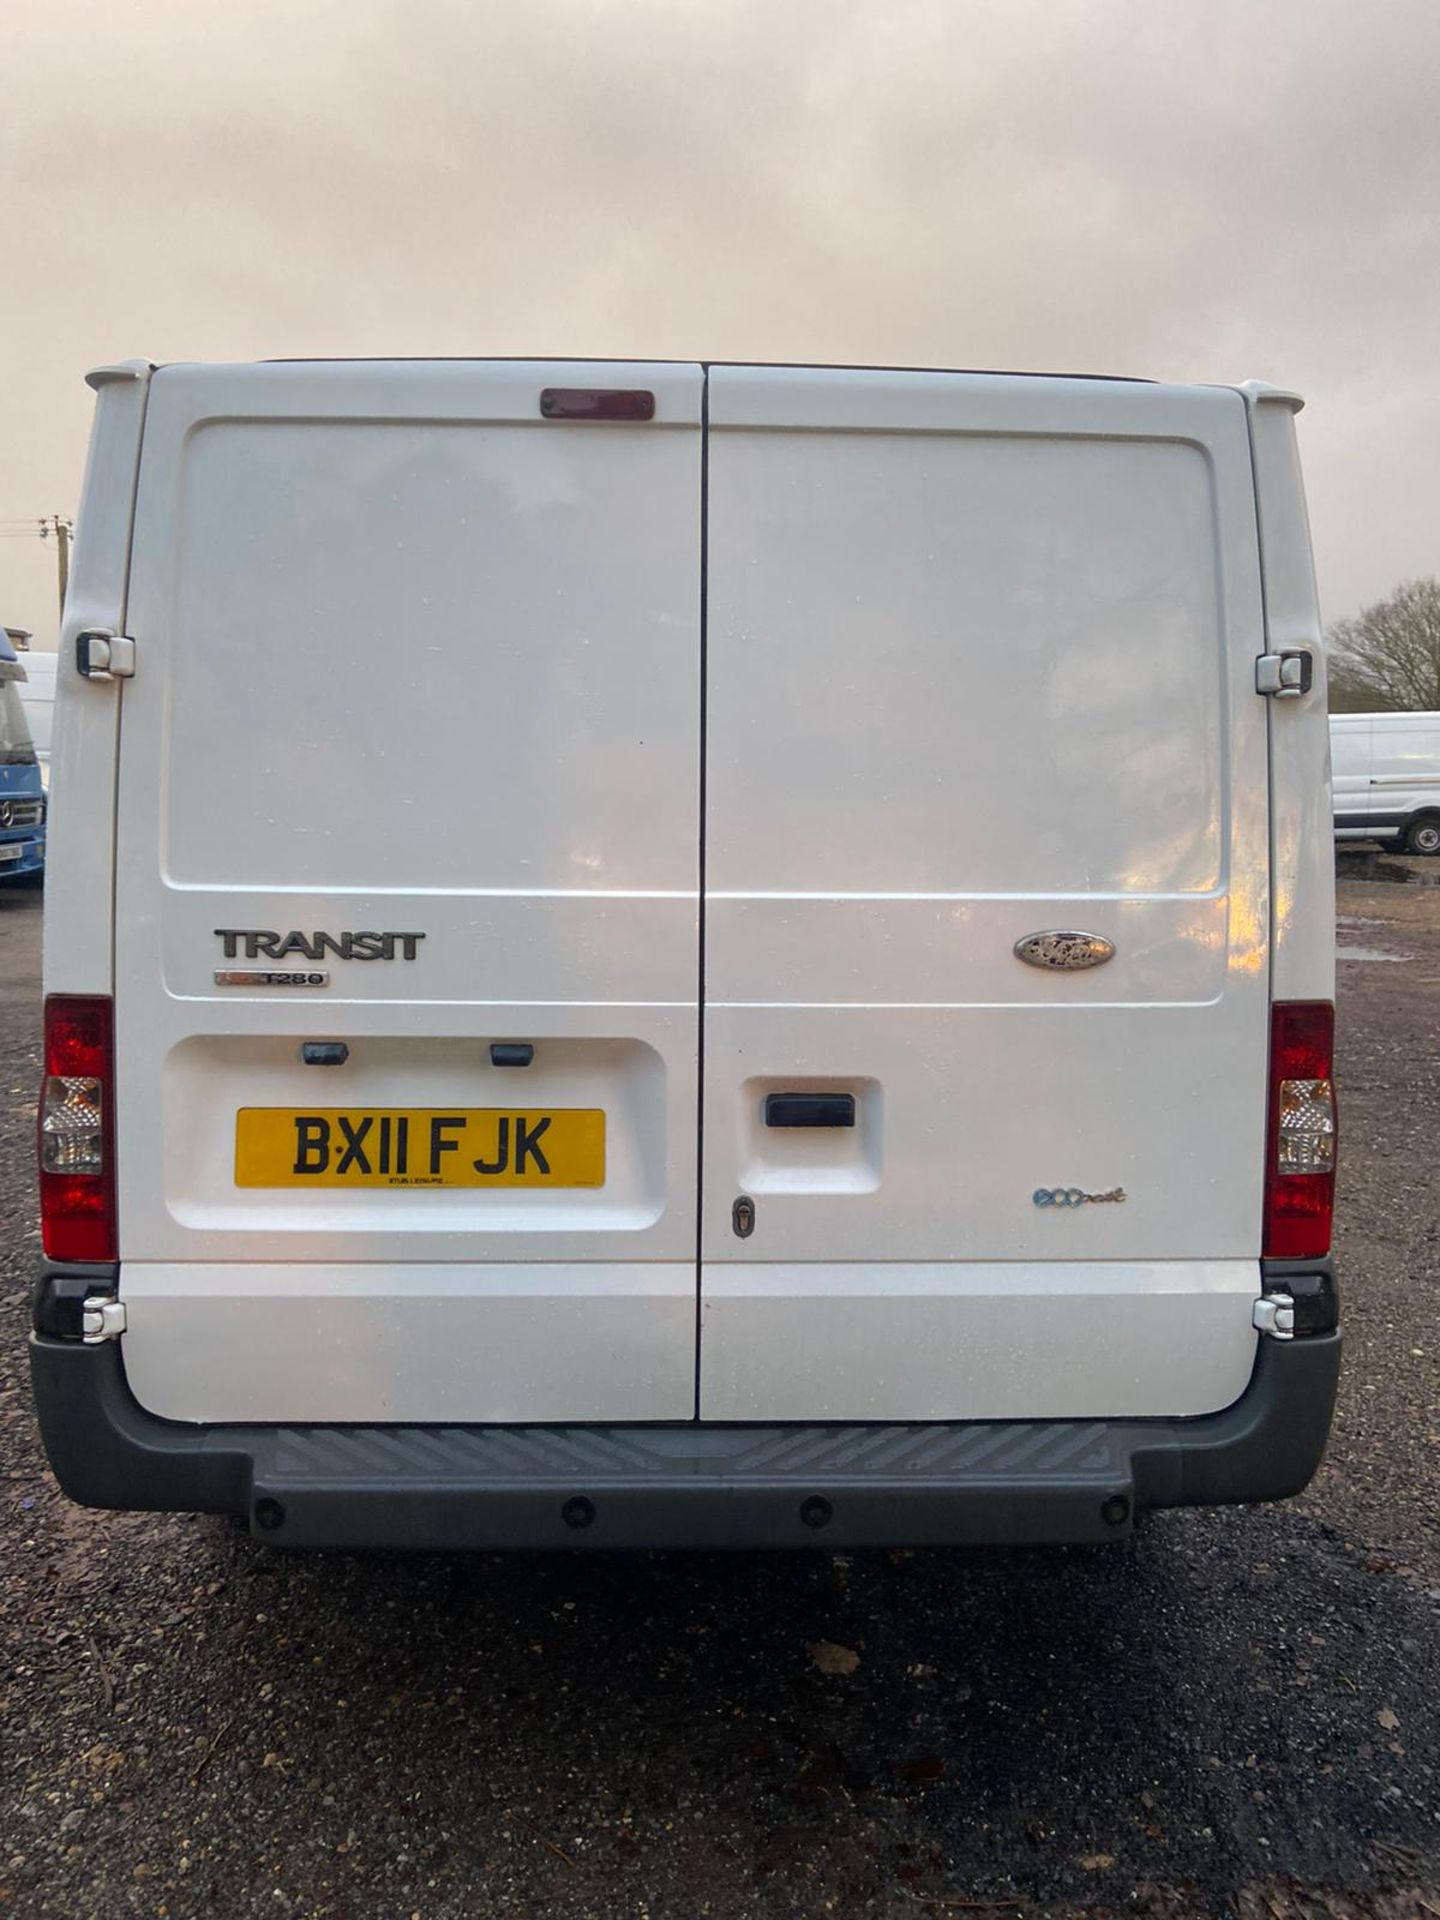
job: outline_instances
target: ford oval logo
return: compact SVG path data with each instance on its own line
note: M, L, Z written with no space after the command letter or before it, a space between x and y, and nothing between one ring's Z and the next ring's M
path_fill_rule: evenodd
M1102 936L1090 932L1074 930L1055 930L1033 934L1017 941L1014 948L1015 955L1027 964L1047 970L1078 971L1102 965L1115 955L1114 944Z

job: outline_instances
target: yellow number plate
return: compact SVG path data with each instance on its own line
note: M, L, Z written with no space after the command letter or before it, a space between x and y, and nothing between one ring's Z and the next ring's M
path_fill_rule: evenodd
M605 1180L605 1116L602 1110L455 1109L242 1109L237 1113L235 1181L239 1187L445 1187L599 1187Z

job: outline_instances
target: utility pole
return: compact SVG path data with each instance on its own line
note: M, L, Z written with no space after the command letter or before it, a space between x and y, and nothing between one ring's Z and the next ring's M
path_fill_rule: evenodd
M56 514L39 520L39 535L42 540L54 535L57 547L58 584L60 613L63 621L65 602L68 585L70 544L73 537L73 522L65 516Z

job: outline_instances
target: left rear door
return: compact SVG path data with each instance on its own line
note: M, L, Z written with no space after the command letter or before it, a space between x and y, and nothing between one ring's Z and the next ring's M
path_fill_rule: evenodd
M694 1414L701 370L695 366L433 362L162 369L153 379L140 468L129 615L138 668L122 695L116 938L118 1180L127 1377L143 1405L178 1420L376 1421L674 1420ZM619 422L542 418L539 395L550 387L650 391L654 418ZM219 979L225 973L324 975L315 986ZM306 1042L345 1047L343 1065L306 1064ZM402 1117L409 1117L408 1181L396 1177Z

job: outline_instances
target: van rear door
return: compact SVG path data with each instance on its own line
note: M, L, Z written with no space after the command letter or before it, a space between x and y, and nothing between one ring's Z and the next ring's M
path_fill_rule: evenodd
M119 1225L127 1376L142 1405L179 1420L382 1421L668 1420L694 1414L701 370L693 366L436 362L161 369L152 381L141 461L129 613L138 664L123 693L116 947ZM620 419L582 417L597 390L652 394ZM581 394L542 409L542 389Z
M1263 629L1246 407L1237 392L1113 382L911 373L712 368L710 399L701 1414L711 1419L881 1420L1198 1414L1233 1402L1250 1378L1260 1242L1269 992L1266 705L1253 684Z
M1333 818L1337 835L1363 838L1372 824L1374 789L1372 779L1373 765L1372 716L1368 715L1332 715L1329 720L1331 749Z

